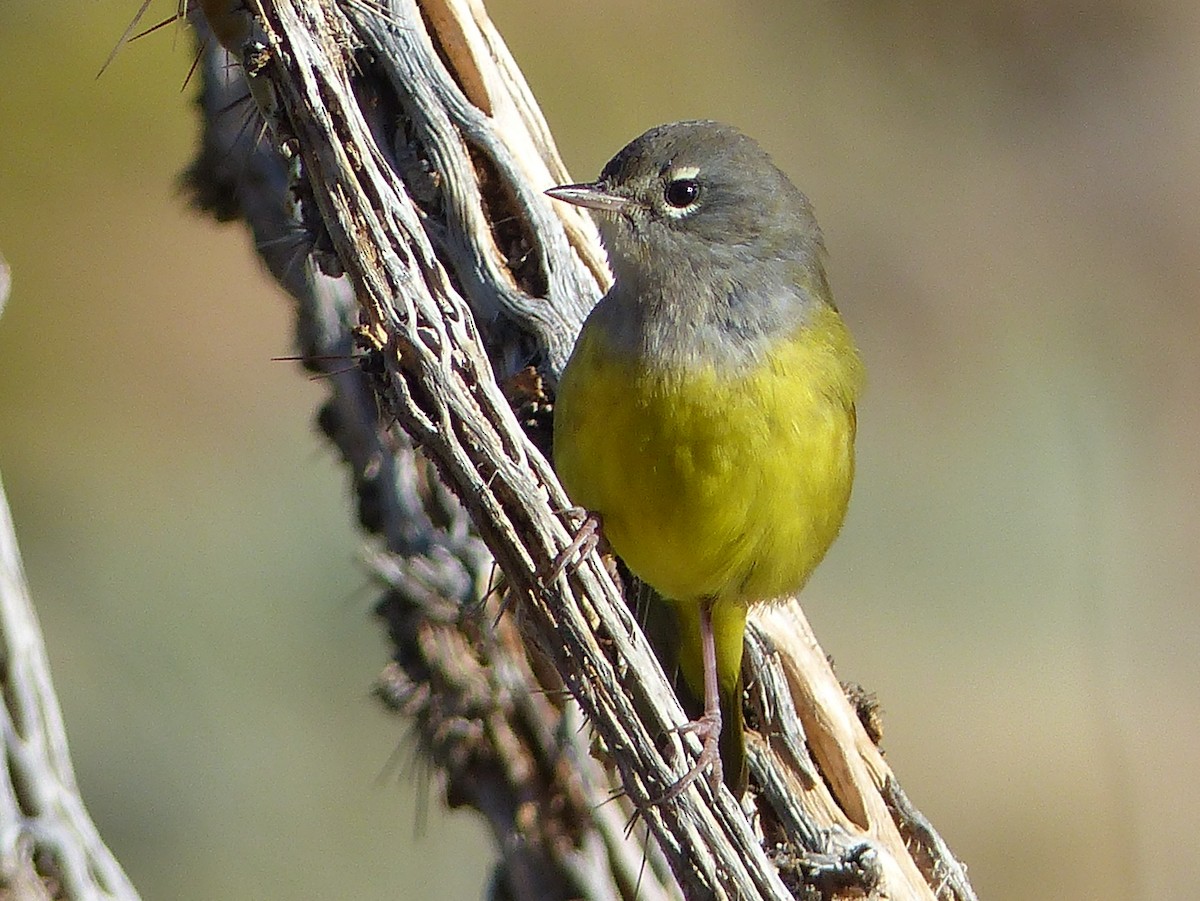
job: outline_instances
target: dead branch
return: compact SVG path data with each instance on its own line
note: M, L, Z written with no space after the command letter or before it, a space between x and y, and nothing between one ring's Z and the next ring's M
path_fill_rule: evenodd
M137 901L138 894L102 840L82 801L70 757L64 724L52 681L43 639L26 582L7 500L0 484L0 673L4 701L0 716L0 739L6 764L4 778L0 780L0 897L31 901L63 897L83 901ZM11 284L8 267L0 257L0 314Z

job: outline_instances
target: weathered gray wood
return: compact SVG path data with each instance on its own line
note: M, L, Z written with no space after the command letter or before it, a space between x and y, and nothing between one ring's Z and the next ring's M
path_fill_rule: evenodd
M138 894L101 838L84 805L76 783L63 720L54 689L43 639L25 578L6 496L0 483L0 673L4 702L0 710L0 742L6 764L0 783L0 897L31 900L63 897L85 901L137 901ZM0 314L8 295L10 272L0 257Z

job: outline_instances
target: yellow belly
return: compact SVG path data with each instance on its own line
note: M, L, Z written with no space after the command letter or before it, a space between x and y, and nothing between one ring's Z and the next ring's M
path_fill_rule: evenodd
M830 308L771 352L759 368L730 375L706 367L672 371L637 364L608 352L603 335L585 328L561 382L556 407L554 443L556 469L573 502L602 515L606 537L634 573L676 604L708 598L745 605L799 591L836 536L844 518L853 479L854 403L861 379L861 364L838 314Z

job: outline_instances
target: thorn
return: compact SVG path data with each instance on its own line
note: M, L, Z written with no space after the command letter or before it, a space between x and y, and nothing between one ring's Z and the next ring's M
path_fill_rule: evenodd
M138 24L150 5L151 0L143 0L142 4L112 50L97 74L96 79L100 78L114 60L121 49L130 39Z

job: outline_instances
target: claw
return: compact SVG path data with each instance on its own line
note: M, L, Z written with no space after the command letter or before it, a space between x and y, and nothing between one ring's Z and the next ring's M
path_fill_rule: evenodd
M696 762L689 771L672 785L660 796L651 800L650 805L658 805L672 800L681 794L707 770L709 784L715 794L718 789L722 775L719 746L722 723L721 715L719 709L715 712L707 712L698 719L689 722L678 728L679 733L695 733L702 743L702 750Z
M575 533L573 539L552 563L549 571L543 581L548 584L555 581L573 566L578 567L587 556L599 546L602 535L603 524L599 513L578 508L570 508L569 512L575 512L584 514L584 520Z

